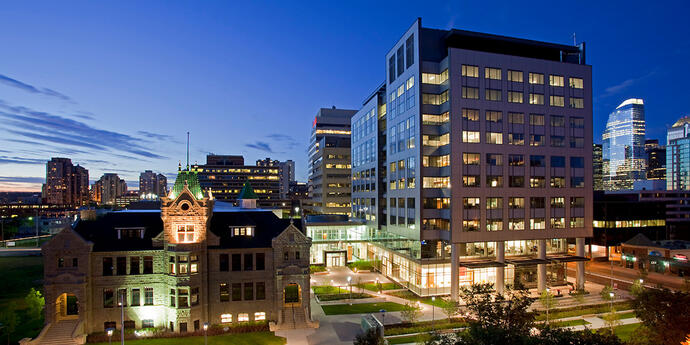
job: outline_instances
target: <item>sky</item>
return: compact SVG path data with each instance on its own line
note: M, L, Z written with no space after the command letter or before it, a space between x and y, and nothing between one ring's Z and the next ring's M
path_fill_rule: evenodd
M520 1L487 3L464 1L269 1L132 1L4 2L0 12L0 191L38 191L45 178L45 162L52 157L67 157L88 169L92 182L106 172L118 173L136 190L139 173L147 169L166 174L172 183L180 160L184 165L186 132L191 132L190 162L205 162L206 153L241 154L249 164L264 158L296 161L296 179L306 182L308 141L314 116L320 107L359 109L364 99L385 79L385 53L418 16L424 27L444 29L455 28L572 45L574 32L578 43L586 41L587 63L593 66L594 138L599 143L609 113L626 98L644 98L647 123L647 136L665 142L665 130L681 116L690 115L690 67L690 25L686 22L690 7L689 1Z

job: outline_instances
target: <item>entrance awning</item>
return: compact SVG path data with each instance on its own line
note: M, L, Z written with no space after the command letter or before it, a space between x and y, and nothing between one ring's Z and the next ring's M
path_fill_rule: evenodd
M500 267L504 267L505 265L506 264L495 261L481 260L482 261L477 260L479 261L461 261L459 262L459 266L473 269L478 268Z
M547 257L548 260L561 263L566 262L574 262L589 261L589 259L585 257L569 255L562 255L560 256L551 256Z
M538 264L547 264L550 262L547 260L535 258L518 258L520 259L513 258L515 259L506 259L505 262L517 266L537 265Z

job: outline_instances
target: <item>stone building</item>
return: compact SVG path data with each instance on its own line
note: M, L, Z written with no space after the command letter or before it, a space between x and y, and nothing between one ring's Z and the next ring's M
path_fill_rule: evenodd
M207 322L212 325L268 320L274 329L312 326L309 299L309 252L312 241L301 232L301 222L278 218L272 211L256 209L256 197L250 185L245 185L241 193L239 207L214 200L211 193L206 194L201 190L195 171L181 170L170 194L163 198L160 209L111 212L101 217L84 217L72 228L65 229L42 247L45 263L46 324L48 328L61 322L78 322L82 334L101 332L108 328L140 329L154 327L176 332L189 332L198 330ZM124 323L121 319L121 301L124 305Z

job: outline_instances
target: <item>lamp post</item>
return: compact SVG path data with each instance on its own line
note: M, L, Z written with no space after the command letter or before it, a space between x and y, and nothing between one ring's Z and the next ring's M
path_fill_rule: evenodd
M207 334L208 326L209 326L208 322L206 322L203 324L204 336L204 344L207 345L208 343L207 338Z
M109 344L112 344L112 338L113 332L113 328L109 328L107 329L107 333L109 340Z
M615 294L614 296L614 292L610 292L609 294L610 300L610 311L613 312L613 310L612 305Z
M432 324L435 320L435 296L432 296Z
M119 302L121 310L121 345L124 345L124 294L120 294L120 302Z
M348 276L347 278L349 289L349 295L350 293L349 297L351 303L352 295L352 289L351 280L351 276Z

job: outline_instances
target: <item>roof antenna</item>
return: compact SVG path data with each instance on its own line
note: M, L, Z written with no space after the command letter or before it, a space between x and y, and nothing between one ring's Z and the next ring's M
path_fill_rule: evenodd
M187 160L186 165L187 171L189 171L189 134L191 133L187 132L187 149L186 156Z

